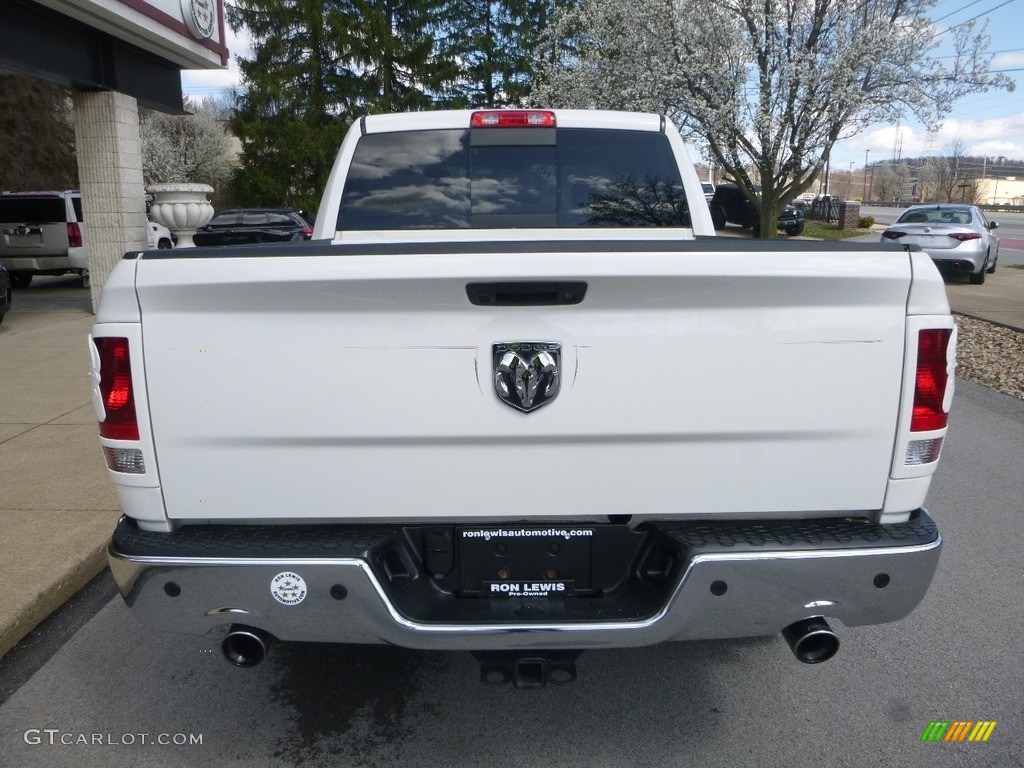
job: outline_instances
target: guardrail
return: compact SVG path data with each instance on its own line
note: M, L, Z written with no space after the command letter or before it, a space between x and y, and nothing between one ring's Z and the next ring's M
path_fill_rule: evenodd
M925 203L910 201L865 201L860 203L863 206L897 208L906 208L912 205L925 205L930 203ZM1012 213L1024 213L1024 206L1018 205L986 204L977 204L977 207L985 211ZM955 201L952 203L936 203L933 201L928 201L932 204L961 204Z

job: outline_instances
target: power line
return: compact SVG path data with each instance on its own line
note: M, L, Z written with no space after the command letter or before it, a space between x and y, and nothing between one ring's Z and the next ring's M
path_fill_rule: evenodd
M1024 52L1024 48L1019 48L1017 49L1007 49L987 52L987 55L994 56L1007 53L1011 53ZM958 58L958 55L950 55L946 56L932 57L939 60Z
M996 10L1012 3L1015 0L1004 0L1004 2L977 15L949 27L933 36L934 37L938 37L952 30L965 25L971 22L991 13Z
M933 20L933 23L937 23L943 20L955 15L960 12L982 1L980 0L971 0L973 1L962 7L954 11L943 16L938 19Z

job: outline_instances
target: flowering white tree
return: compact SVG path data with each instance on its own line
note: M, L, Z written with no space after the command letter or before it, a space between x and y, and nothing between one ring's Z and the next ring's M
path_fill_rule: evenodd
M232 154L230 138L224 129L225 122L213 104L194 105L188 102L187 107L195 110L195 114L171 115L158 112L145 113L139 121L143 146L143 174L145 184L187 182L209 183L220 193L230 179Z
M909 200L910 195L909 191L912 183L910 169L906 163L886 163L877 167L877 172L873 181L878 199L886 201L893 201L897 202Z
M960 96L993 88L1014 88L1011 79L989 72L988 35L973 21L958 25L952 36L953 56L938 58L934 54L944 32L927 17L936 0L582 0L556 17L537 55L543 64L533 98L535 105L656 111L670 115L691 138L705 143L724 171L742 186L760 213L762 235L774 238L776 217L787 202L808 189L821 172L837 139L850 137L871 123L892 122L909 112L930 126L938 123Z

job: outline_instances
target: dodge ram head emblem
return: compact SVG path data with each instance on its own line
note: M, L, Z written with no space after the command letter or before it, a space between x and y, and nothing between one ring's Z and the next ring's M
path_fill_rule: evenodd
M560 387L561 344L549 342L516 342L493 344L492 349L495 392L501 401L523 412L530 412L553 400L558 394Z

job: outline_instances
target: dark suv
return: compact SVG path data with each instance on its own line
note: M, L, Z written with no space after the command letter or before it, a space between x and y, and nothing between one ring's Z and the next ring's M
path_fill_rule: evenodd
M734 183L725 183L717 185L709 207L715 229L723 229L727 222L737 224L746 228L753 228L755 236L760 235L759 215L756 209L738 185ZM786 205L779 217L777 228L785 231L788 236L795 236L802 234L805 223L804 213L791 205Z
M237 209L220 212L214 216L210 223L198 229L193 239L197 246L213 246L281 242L300 240L308 240L312 234L312 223L303 212L293 209Z

